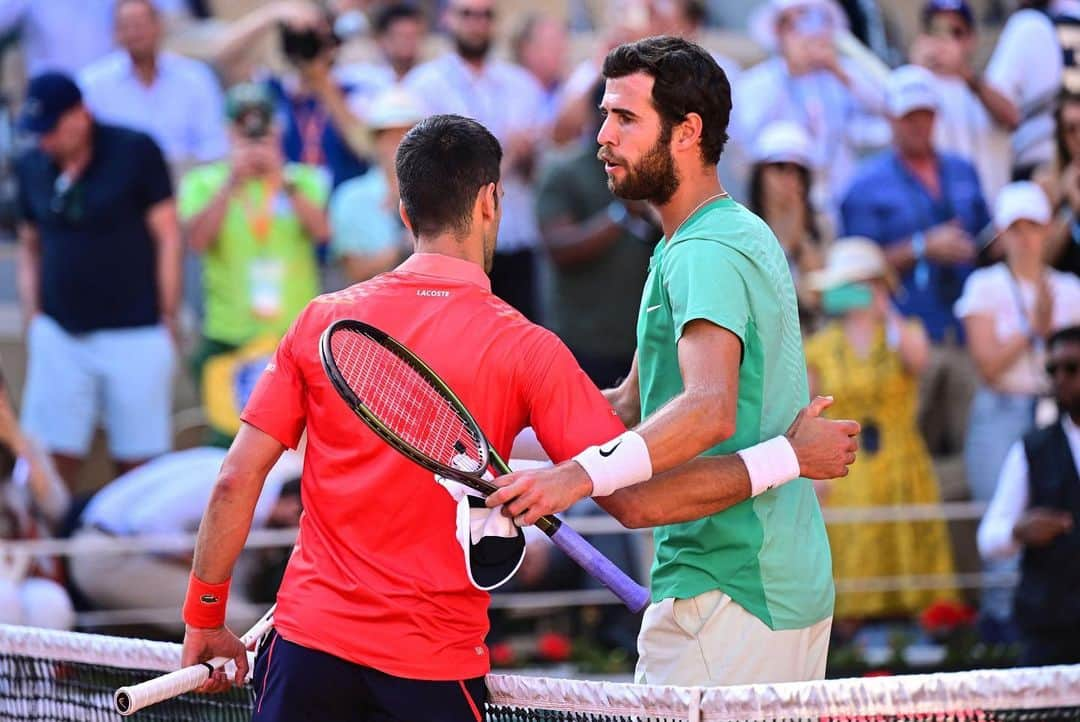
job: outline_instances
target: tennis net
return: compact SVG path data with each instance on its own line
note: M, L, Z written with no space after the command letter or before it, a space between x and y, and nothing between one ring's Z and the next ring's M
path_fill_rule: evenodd
M488 722L789 722L893 721L987 722L1011 720L1022 722L1080 721L1080 666L986 671L720 688L663 687L500 675L489 676ZM122 719L111 708L115 688L143 681L178 667L181 648L174 644L0 625L0 722L91 722ZM131 719L187 722L220 722L249 719L253 697L249 689L236 689L224 696L189 695L137 712Z

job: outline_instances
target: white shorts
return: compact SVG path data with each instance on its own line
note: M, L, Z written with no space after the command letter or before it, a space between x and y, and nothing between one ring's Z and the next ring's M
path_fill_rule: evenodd
M638 641L639 658L634 681L639 684L689 686L717 686L804 681L824 679L832 617L802 629L774 631L718 589L687 599L665 599L649 606L645 612Z
M69 333L50 317L40 313L31 321L27 342L27 375L22 406L23 428L52 452L81 457L89 451L95 427L100 423L107 431L110 453L118 461L137 461L164 453L171 448L172 385L176 362L174 348L168 331L162 326L104 330L75 335Z

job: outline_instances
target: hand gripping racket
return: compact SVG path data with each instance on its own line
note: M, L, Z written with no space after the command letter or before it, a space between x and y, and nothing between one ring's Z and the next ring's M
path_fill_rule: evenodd
M497 475L509 474L512 470L491 446L471 414L444 381L410 350L384 332L368 324L353 320L339 320L329 326L320 338L320 356L325 372L338 393L369 428L393 448L422 467L442 477L453 479L488 496L499 488L481 477L491 465ZM599 552L575 531L555 516L544 516L535 525L551 538L554 543L590 574L610 589L631 611L638 612L649 603L649 593Z
M209 660L174 671L138 684L119 688L114 692L114 706L116 711L124 716L129 716L146 707L196 690L209 679L213 672L225 666L232 658L217 657ZM251 650L261 637L273 627L275 604L264 615L240 640L246 649Z

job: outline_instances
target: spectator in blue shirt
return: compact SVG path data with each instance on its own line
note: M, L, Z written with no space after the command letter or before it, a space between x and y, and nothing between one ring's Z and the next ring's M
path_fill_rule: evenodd
M893 134L893 147L862 163L841 204L842 235L869 237L883 246L888 259L902 277L903 291L897 304L902 314L919 317L933 342L930 368L924 375L920 425L934 455L953 455L961 452L975 375L963 345L962 326L951 311L973 266L976 250L974 238L990 223L989 214L974 167L960 157L937 151L933 144L934 119L940 100L933 76L924 68L906 65L892 72L886 87L886 98Z
M107 428L111 457L122 472L171 448L170 416L180 282L180 235L169 172L160 149L147 134L97 122L83 104L80 90L69 76L46 72L30 81L21 126L36 137L36 146L18 160L20 223L19 289L21 306L26 319L28 368L22 408L24 429L48 447L64 480L73 487L99 421Z

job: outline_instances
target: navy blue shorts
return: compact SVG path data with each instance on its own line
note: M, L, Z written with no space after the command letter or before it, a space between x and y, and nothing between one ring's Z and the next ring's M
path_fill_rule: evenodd
M484 677L455 681L431 681L400 678L292 643L279 636L275 630L263 644L256 661L252 679L256 695L253 722L483 722L487 692Z

